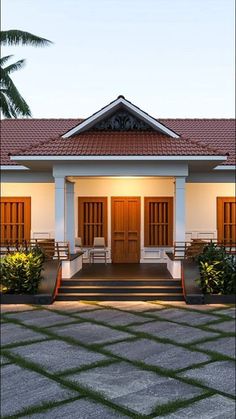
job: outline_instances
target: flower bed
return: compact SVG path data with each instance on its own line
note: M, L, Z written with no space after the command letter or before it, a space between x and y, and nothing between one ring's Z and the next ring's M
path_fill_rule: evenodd
M196 260L198 264L200 273L200 278L197 278L196 281L200 288L203 294L208 295L220 295L218 296L234 295L236 291L236 273L235 258L233 255L227 254L226 249L222 246L217 245L213 243L210 243L204 248L202 253L198 256Z
M20 250L11 254L8 254L1 258L0 262L1 276L1 292L9 294L36 294L42 277L42 271L44 259L44 255L40 248L36 247L29 250Z

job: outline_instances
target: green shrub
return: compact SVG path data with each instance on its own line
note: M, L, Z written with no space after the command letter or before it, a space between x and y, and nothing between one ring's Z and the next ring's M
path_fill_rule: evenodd
M234 294L236 291L236 269L234 257L235 256L227 254L223 246L220 247L213 243L211 243L204 248L202 253L197 257L197 261L199 265L200 273L200 277L196 281L200 286L204 294Z
M30 250L20 250L12 254L5 255L0 261L1 277L1 287L5 292L13 294L32 294L36 293L42 276L41 275L44 256L42 252L39 248L36 247Z

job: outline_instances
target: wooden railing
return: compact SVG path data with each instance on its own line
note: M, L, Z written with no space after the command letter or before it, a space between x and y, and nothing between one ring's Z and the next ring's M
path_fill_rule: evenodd
M192 239L191 241L175 242L174 244L173 259L178 260L190 259L195 257L199 255L203 250L205 246L211 243L213 243L218 247L224 247L226 252L229 254L236 255L236 243L232 242L224 242L218 241L215 239Z
M32 240L15 241L11 241L11 240L0 243L0 254L3 255L15 252L21 250L29 250L33 248L38 247L43 251L46 260L58 259L59 260L66 260L70 259L70 251L69 242L64 242L60 241L56 243L54 239L30 239Z

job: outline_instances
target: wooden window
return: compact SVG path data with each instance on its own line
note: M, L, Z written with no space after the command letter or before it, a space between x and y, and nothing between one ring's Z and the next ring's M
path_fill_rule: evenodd
M144 238L145 246L151 247L166 246L173 246L173 197L145 197L144 200L144 209L145 213L144 218L144 232L145 236Z
M217 197L217 223L218 237L218 241L226 243L236 243L236 197Z
M107 197L78 197L78 236L81 237L83 246L92 246L94 237L104 237L107 243Z
M3 243L7 241L13 242L17 241L19 242L30 239L31 221L31 197L5 197L0 199L1 213L1 242Z

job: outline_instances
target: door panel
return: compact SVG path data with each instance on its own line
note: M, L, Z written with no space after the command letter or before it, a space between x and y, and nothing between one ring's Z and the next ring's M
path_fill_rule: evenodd
M112 259L113 263L139 263L140 259L140 198L136 197L114 197L112 200Z

